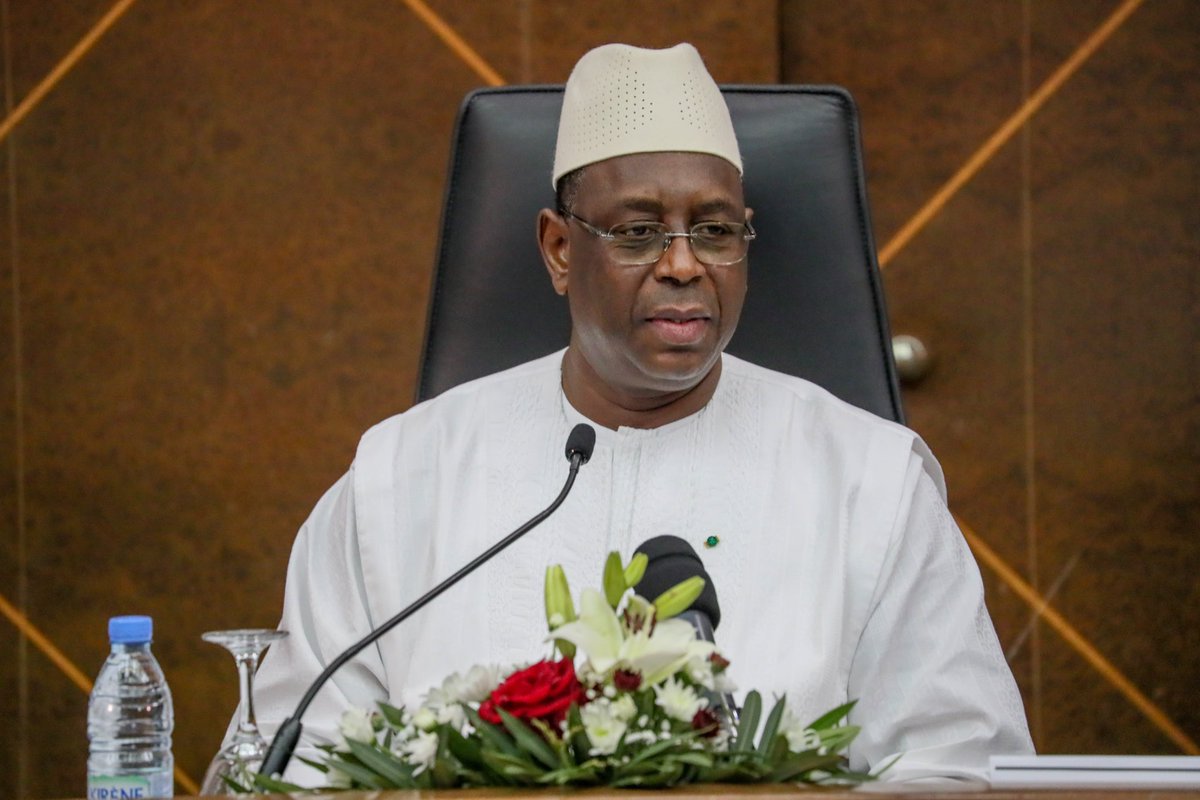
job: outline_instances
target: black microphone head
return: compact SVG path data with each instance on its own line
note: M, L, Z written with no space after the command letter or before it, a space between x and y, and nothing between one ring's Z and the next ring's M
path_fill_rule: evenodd
M688 609L704 613L709 619L714 630L719 626L721 614L714 585L695 550L684 540L675 536L663 535L649 539L637 548L637 552L644 553L649 560L642 580L634 587L637 594L651 600L680 582L697 575L705 580L704 590Z
M567 459L572 460L575 455L581 456L580 464L587 463L591 457L595 446L596 436L595 428L585 423L580 423L575 426L570 433L566 444L565 453Z

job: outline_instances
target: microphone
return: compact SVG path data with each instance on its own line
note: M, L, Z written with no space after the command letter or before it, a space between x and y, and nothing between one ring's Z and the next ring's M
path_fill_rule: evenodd
M271 777L280 775L289 763L302 731L301 718L319 690L337 670L361 651L485 563L547 518L562 504L572 487L580 466L590 460L595 444L596 432L589 424L581 423L573 428L567 440L565 455L570 462L569 475L560 493L548 507L427 592L334 659L315 680L301 700L294 713L283 722L277 731L264 758L261 774Z
M698 576L704 579L704 589L688 609L676 616L692 625L698 638L715 644L715 631L721 619L721 612L713 582L696 552L688 542L676 536L663 535L651 538L638 547L636 551L645 554L648 560L644 575L635 588L639 595L651 600L666 590L691 577ZM732 722L738 722L738 708L731 694L709 692L710 701L723 710Z

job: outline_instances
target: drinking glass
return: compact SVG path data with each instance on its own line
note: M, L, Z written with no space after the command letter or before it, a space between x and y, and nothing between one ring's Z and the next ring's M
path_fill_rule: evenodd
M253 703L253 679L261 654L271 643L288 635L286 631L266 629L241 629L202 633L203 640L224 647L232 653L238 667L240 698L236 731L214 758L207 771L200 790L201 795L231 795L237 793L229 780L247 788L252 788L251 774L261 767L268 746L256 726Z

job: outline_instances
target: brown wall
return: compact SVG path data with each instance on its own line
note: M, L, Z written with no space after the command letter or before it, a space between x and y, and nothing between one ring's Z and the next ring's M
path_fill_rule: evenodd
M1191 0L1149 0L884 270L894 333L916 333L937 357L936 368L926 381L905 391L910 424L927 438L947 471L952 508L1012 565L1043 592L1056 591L1053 604L1191 737L1200 739L1200 537L1200 286L1197 282L1200 136L1197 131L1200 12ZM782 4L783 80L791 82L838 82L852 89L860 106L876 232L881 247L1118 5L1090 0L956 2L952 0L791 0ZM989 605L1024 695L1036 744L1043 752L1170 753L1179 750L1051 631L1030 626L1030 610L985 568Z
M273 0L269 2L140 0L4 143L0 171L0 454L0 592L89 674L104 660L106 617L134 610L155 615L158 652L176 693L177 762L196 778L217 745L236 693L231 659L198 639L203 630L275 623L290 540L316 498L346 468L361 430L410 403L450 129L461 95L482 82L398 0ZM896 330L921 335L939 358L935 373L907 394L912 425L931 441L947 470L954 508L1027 578L1046 590L1066 571L1053 602L1195 739L1200 731L1193 686L1200 680L1198 495L1196 213L1197 16L1190 0L1151 0L885 271ZM1114 7L1098 0L882 3L877 0L756 0L742 4L553 2L438 2L431 4L507 81L560 82L585 48L613 39L651 46L693 40L720 82L833 82L848 86L861 102L877 237L882 244ZM988 574L989 600L1044 751L1173 752L1173 746L1047 630L1023 637L1029 611ZM83 791L85 697L4 621L0 625L0 796L73 796ZM110 0L0 0L15 106L109 7Z

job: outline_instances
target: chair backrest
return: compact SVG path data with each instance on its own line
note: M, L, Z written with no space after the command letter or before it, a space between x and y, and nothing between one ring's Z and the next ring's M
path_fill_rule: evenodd
M743 156L745 193L759 234L750 251L748 297L729 352L766 367L809 379L847 401L883 417L904 421L868 210L855 105L846 90L835 87L799 86L723 86ZM456 124L416 399L428 399L460 383L512 366L567 345L570 325L566 301L553 292L537 248L534 225L539 208L554 206L550 177L562 86L528 86L478 90L465 99Z

